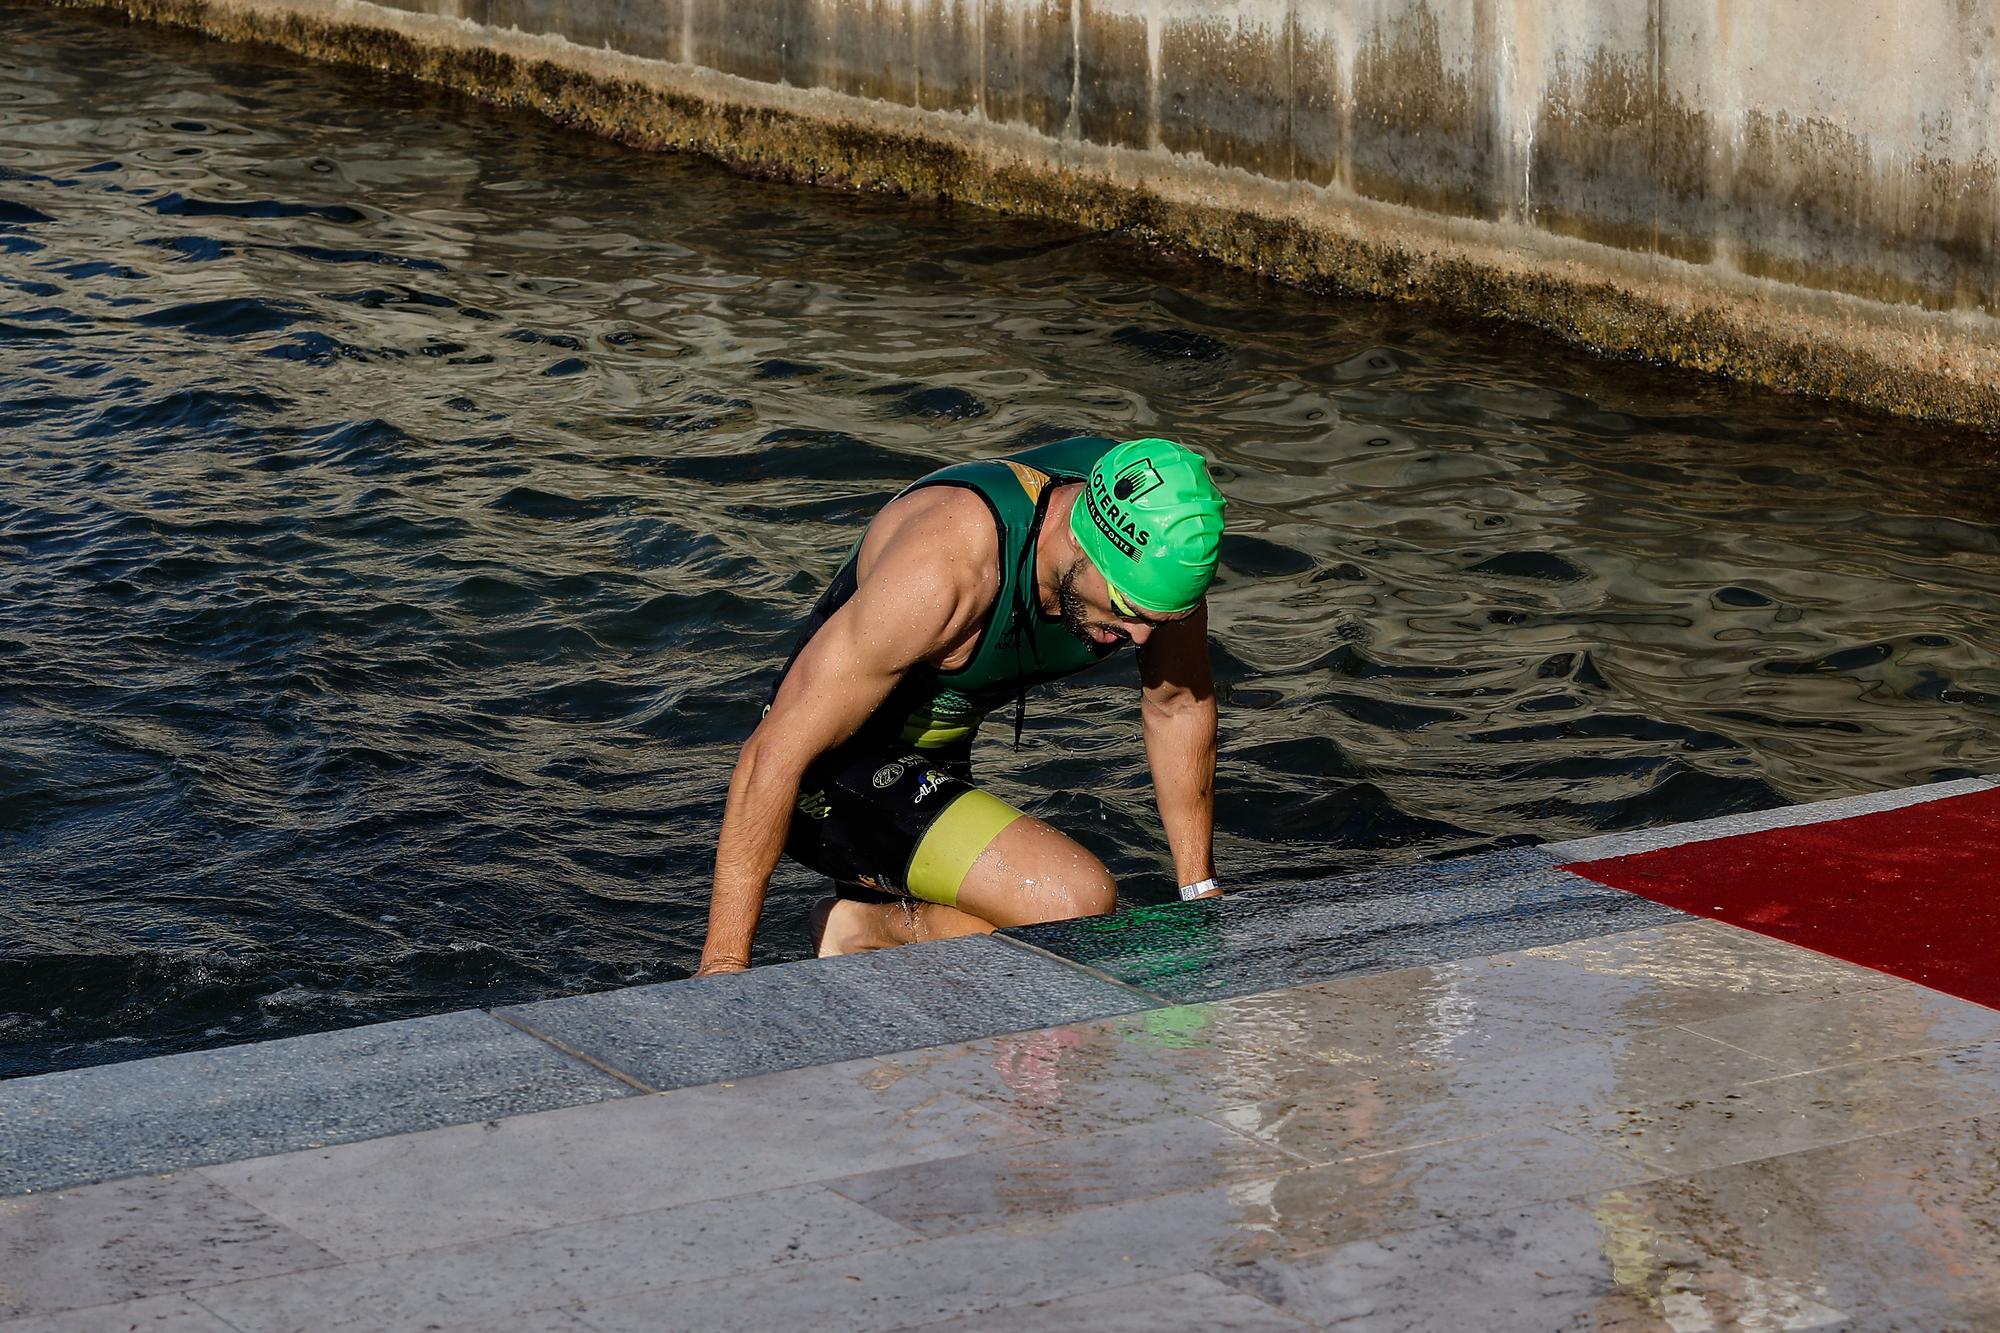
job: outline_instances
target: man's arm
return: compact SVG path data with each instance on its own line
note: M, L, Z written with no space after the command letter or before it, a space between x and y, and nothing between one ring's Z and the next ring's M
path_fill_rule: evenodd
M1164 625L1153 632L1140 654L1144 735L1159 808L1180 885L1187 886L1212 878L1213 793L1218 715L1209 660L1206 604L1185 619Z
M949 506L934 506L929 514L903 523L874 561L853 597L822 626L791 666L768 712L743 747L733 773L718 843L707 935L697 976L747 968L769 878L781 856L804 770L816 758L855 733L912 666L943 651L967 634L993 598L975 562L940 561L938 553L965 550L965 535L955 531Z

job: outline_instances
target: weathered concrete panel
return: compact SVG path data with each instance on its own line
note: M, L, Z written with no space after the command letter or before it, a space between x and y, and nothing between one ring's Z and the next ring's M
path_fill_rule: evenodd
M1996 312L1996 226L2000 226L2000 64L1992 6L1933 1L1909 5L1721 5L1712 0L1661 0L1659 96L1664 108L1708 108L1709 207L1680 220L1709 233L1743 272L1882 300Z
M1293 177L1316 185L1351 190L1351 170L1352 101L1350 96L1352 29L1339 15L1294 4L1288 19L1288 42L1291 52Z
M978 115L984 109L983 34L984 0L914 0L919 12L913 31L918 79L918 104L925 109Z
M1070 0L986 0L982 28L985 117L993 122L1023 126L1048 137L1060 139L1071 132L1077 73L1076 32Z
M1160 62L1156 8L1142 0L1082 0L1080 17L1077 131L1086 141L1142 149L1157 146L1159 141L1158 68Z
M677 59L681 32L684 26L683 5L692 0L601 0L581 4L566 0L408 0L399 7L414 8L427 3L453 7L439 12L461 11L458 16L504 28L512 27L527 33L557 35L581 46L614 50L630 55L658 59Z
M679 0L687 9L681 61L763 83L787 83L800 87L813 87L820 71L818 0Z
M883 100L907 106L917 105L917 26L919 14L930 8L917 0L821 0L806 6L817 30L812 77L808 84L857 97Z
M449 18L469 18L465 0L382 0L386 6L411 12ZM485 22L483 6L486 0L476 0L482 6L481 17L472 20L478 22Z
M1348 79L1351 129L1348 158L1348 184L1362 196L1455 216L1492 217L1502 212L1490 199L1486 171L1491 158L1494 115L1486 82L1487 65L1477 46L1480 7L1467 0L1356 0L1343 8L1355 40Z
M1221 166L1232 166L1284 181L1293 175L1291 110L1293 98L1289 0L1227 0L1190 13L1179 5L1161 25L1159 67L1156 77L1160 144L1173 151L1196 154Z
M1654 15L1650 6L1590 4L1588 0L1561 0L1546 7L1545 22L1524 40L1519 59L1502 72L1501 112L1510 163L1519 171L1519 216L1533 226L1637 250L1657 248L1663 240L1657 223L1663 194L1675 188L1662 174ZM1673 231L1667 238L1679 258L1702 258L1675 240Z
M1521 320L1579 343L1913 414L2000 425L2000 53L1992 7L1940 0L1890 6L1678 0L390 0L58 0L90 3L449 84L643 145L700 151L813 180L903 189L1139 234L1282 278Z

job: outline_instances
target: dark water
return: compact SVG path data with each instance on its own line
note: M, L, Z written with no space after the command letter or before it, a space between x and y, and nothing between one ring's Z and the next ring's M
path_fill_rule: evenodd
M83 16L0 5L0 1075L681 976L699 948L713 832L729 767L797 617L871 511L928 467L1077 432L1179 434L1217 458L1235 524L1213 605L1226 706L1219 861L1236 886L2000 769L2000 510L1980 442L1582 357L1510 331L1449 325L1428 312L1316 299L1038 224L743 180L707 163L637 155L448 96ZM993 786L1098 848L1141 902L1169 893L1124 661L1034 703L1023 750L989 737L981 762ZM813 879L788 868L774 888L762 956L798 957Z

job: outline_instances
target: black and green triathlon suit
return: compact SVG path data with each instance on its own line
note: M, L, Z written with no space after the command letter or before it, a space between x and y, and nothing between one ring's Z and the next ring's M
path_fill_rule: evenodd
M969 489L986 501L996 524L1000 575L999 595L966 666L947 672L921 665L909 672L853 736L812 763L803 778L786 850L795 860L832 878L848 896L901 895L953 906L964 877L981 852L1020 812L970 782L972 737L989 712L1019 700L1029 687L1081 671L1105 656L1041 609L1034 584L1033 558L1050 491L1059 484L1085 481L1091 467L1116 441L1079 436L1001 458L947 466L916 481L901 494L943 485ZM792 659L856 590L859 542L807 618Z

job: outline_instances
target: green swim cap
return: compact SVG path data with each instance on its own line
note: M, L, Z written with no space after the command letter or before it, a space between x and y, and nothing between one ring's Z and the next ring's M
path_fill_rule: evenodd
M1087 558L1104 574L1119 611L1173 615L1189 610L1199 602L1213 577L1223 522L1224 499L1209 476L1202 457L1169 439L1148 438L1122 443L1097 460L1070 515L1071 532Z

